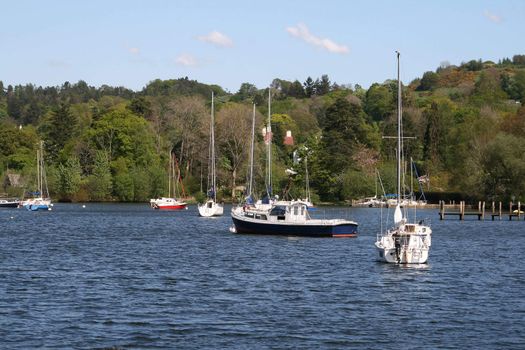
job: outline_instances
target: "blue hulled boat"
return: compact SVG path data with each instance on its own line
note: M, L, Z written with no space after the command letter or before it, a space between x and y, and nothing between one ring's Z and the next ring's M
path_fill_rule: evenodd
M38 191L31 193L33 198L26 199L20 202L19 206L23 207L31 211L47 210L51 210L52 205L49 197L49 193L48 189L46 176L44 164L44 160L43 141L40 141L40 148L37 152L37 185Z

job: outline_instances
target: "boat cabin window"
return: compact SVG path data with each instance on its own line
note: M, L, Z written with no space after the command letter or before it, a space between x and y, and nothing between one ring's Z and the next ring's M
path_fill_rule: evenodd
M245 215L247 217L253 218L254 217L254 213L250 212L246 212Z
M277 216L277 219L280 220L285 220L286 208L287 210L286 206L276 206L271 209L270 214L272 216Z
M212 208L212 204L214 204L212 202L208 202L207 206L208 208Z
M255 217L256 219L267 220L267 216L263 214L256 214Z
M294 205L293 208L293 215L296 216L305 216L306 212L306 207L303 205Z
M405 228L406 232L415 232L415 225L406 225Z
M284 206L275 206L271 209L270 214L272 216L284 216L286 212L286 207Z

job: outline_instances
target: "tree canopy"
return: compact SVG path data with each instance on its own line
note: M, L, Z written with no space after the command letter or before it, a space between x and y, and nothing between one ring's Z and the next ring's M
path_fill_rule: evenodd
M256 188L262 189L264 180L264 144L262 130L268 111L268 92L272 97L273 162L275 183L282 190L289 185L304 189L304 160L307 156L312 189L317 199L328 201L340 201L372 194L375 170L379 169L388 192L395 186L395 142L381 137L393 135L396 127L397 83L392 80L374 83L366 89L357 84L338 84L325 75L318 77L307 76L303 81L275 78L269 87L260 89L250 82L242 83L238 91L231 93L216 85L210 85L186 78L150 81L141 91L104 85L96 88L81 80L75 83L65 82L60 86L42 87L31 84L11 86L0 81L0 175L3 181L3 193L20 196L34 185L36 168L36 148L43 139L51 193L60 200L127 201L145 201L151 197L167 194L169 157L175 155L181 180L190 195L199 196L207 172L211 92L215 93L217 164L219 175L219 194L227 200L244 181L247 173L253 103L256 105ZM525 200L524 160L525 126L525 55L518 54L495 63L478 59L468 60L458 66L443 64L434 71L427 71L409 85L402 87L404 134L415 137L405 142L405 154L417 161L419 171L431 179L431 191L458 192L467 196L508 200L513 198ZM21 175L20 187L7 181L11 173ZM288 131L293 135L294 145L283 145L283 139ZM283 170L292 168L298 173L295 177L288 177Z

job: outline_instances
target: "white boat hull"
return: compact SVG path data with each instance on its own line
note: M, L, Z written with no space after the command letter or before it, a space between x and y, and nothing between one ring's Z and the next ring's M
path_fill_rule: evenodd
M199 215L203 217L222 216L224 211L223 205L215 202L213 201L209 201L199 206L198 207Z
M151 199L150 201L150 205L153 209L170 210L176 210L187 209L187 204L174 198L170 198L162 197L163 198Z
M395 248L385 248L376 246L379 254L379 259L387 263L400 264L423 264L427 262L429 254L429 249L417 249L401 248L398 253Z
M431 231L430 227L417 224L402 224L401 226L379 237L375 244L379 255L379 260L389 263L400 264L423 264L427 262L429 256L429 252L431 244Z

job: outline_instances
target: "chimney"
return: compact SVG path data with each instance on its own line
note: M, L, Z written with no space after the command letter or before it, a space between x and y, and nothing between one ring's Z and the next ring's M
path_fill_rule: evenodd
M294 144L293 135L292 137L292 132L289 130L287 130L286 133L286 135L284 139L284 145L291 146L295 145Z

